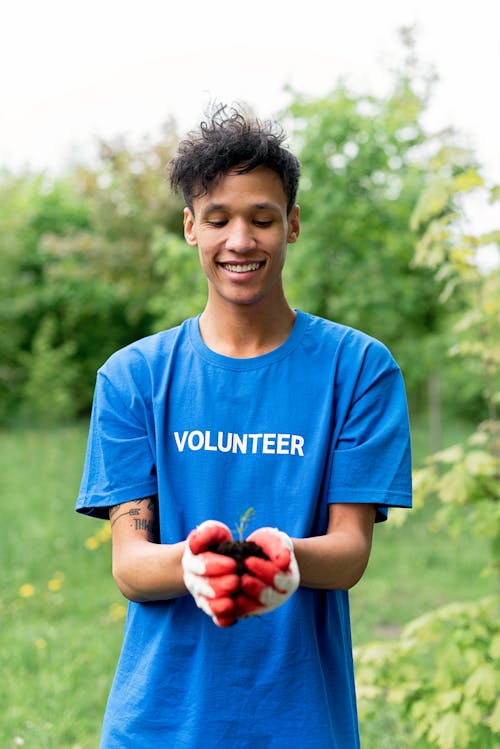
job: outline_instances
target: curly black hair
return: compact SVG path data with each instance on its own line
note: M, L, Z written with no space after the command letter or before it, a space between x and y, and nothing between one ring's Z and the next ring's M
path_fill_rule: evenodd
M281 179L287 200L287 210L289 214L295 204L300 172L300 162L283 144L286 136L283 131L277 124L270 121L261 122L257 119L248 117L236 108L228 109L226 105L221 105L207 121L201 122L199 130L188 133L187 137L179 143L176 154L169 163L170 183L173 190L182 194L189 208L193 210L193 199L206 194L211 184L231 171L241 174L247 173L260 166L265 166L276 172Z

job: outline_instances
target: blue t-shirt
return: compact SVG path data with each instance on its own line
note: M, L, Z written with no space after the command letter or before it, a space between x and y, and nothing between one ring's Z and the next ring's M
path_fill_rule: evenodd
M77 511L107 518L107 507L158 493L160 543L181 542L203 519L219 519L233 528L249 506L254 509L252 530L261 526L277 526L293 537L321 536L327 529L329 503L363 502L377 504L379 520L386 517L388 506L411 506L411 463L406 399L401 373L383 344L360 332L298 311L292 333L280 347L262 356L237 360L212 352L201 339L197 318L131 345L113 355L98 373L87 453ZM168 601L129 604L123 645L106 712L101 746L105 749L132 747L191 749L223 747L281 749L354 749L359 746L352 660L348 597L346 591L319 591L300 587L287 603L269 614L244 620L227 629L217 628L188 595Z

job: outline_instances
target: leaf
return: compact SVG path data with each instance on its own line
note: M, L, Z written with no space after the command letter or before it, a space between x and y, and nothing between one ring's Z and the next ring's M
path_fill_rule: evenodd
M495 230L482 234L478 238L478 245L500 244L500 230Z
M438 484L438 492L441 501L445 503L452 503L460 505L464 505L467 501L469 494L469 484L465 470L452 470L445 474L440 480Z
M447 180L440 178L436 178L429 183L420 196L411 219L411 228L415 230L434 216L441 214L444 209L448 206L450 197L450 186Z
M463 448L461 444L456 444L446 449L439 452L435 453L433 457L435 462L440 463L451 464L455 463L459 461L463 458Z
M495 475L496 467L496 463L492 455L486 451L476 450L471 450L465 457L465 465L466 469L471 475L476 476L480 475L487 476Z
M387 695L387 701L393 704L403 704L407 702L408 698L408 688L404 686L400 686L396 688L390 689Z
M498 699L492 712L490 716L486 719L486 723L491 729L493 733L500 733L500 699Z
M492 205L495 202L500 200L500 185L496 185L490 189L490 197L489 201Z
M482 725L484 716L482 710L478 704L472 700L465 700L461 707L460 712L461 716L471 728Z
M435 741L440 749L455 749L468 746L468 741L470 732L469 728L463 719L457 713L447 713L442 717L436 721L430 730L428 736L431 741Z
M494 703L497 693L497 688L498 674L491 664L484 664L475 670L473 674L468 678L464 686L464 691L467 696L471 698L473 697L478 698L488 703Z
M493 636L490 647L489 652L492 658L500 662L500 633Z
M470 149L450 144L442 146L434 157L431 162L431 168L438 169L452 165L465 167L471 162L471 153Z
M463 695L461 688L456 688L441 693L437 698L437 704L441 710L447 710L456 705L460 704Z
M474 170L469 170L455 177L452 182L452 188L453 192L467 192L476 187L484 185L484 179Z

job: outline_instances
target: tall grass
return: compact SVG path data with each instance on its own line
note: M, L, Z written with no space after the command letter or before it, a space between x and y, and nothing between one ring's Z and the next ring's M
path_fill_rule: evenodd
M82 467L87 428L85 424L55 429L21 429L0 435L0 489L2 500L0 563L4 573L0 606L0 748L23 746L27 749L96 749L102 716L121 642L124 603L112 580L110 570L110 544L105 541L107 524L77 516L73 509ZM448 600L473 598L490 591L494 582L478 575L486 560L486 550L471 538L451 540L431 533L428 527L434 509L411 514L403 527L386 524L377 527L372 558L367 573L351 594L354 641L358 643L391 635L400 625L431 607ZM382 749L384 740L381 735L372 747Z

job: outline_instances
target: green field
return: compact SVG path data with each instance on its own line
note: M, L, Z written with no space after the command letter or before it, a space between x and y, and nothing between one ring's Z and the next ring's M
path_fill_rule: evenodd
M5 572L0 603L0 700L3 708L0 720L0 748L23 746L30 749L96 749L102 715L121 641L124 603L110 576L110 544L98 535L106 530L106 524L76 515L73 509L81 472L86 436L86 424L56 429L18 429L0 435L0 489L2 497L3 515L0 561ZM351 594L354 644L393 636L402 624L428 609L451 600L469 600L493 591L494 580L479 575L487 560L487 550L470 536L453 541L428 531L433 509L430 505L422 511L411 513L402 527L389 523L377 526L371 563L364 578ZM418 423L414 425L414 439L418 461L425 450L425 432ZM447 445L463 436L464 425L449 423L445 436ZM387 746L382 739L373 743L373 749ZM393 749L404 749L389 742ZM367 739L365 749L372 749Z

